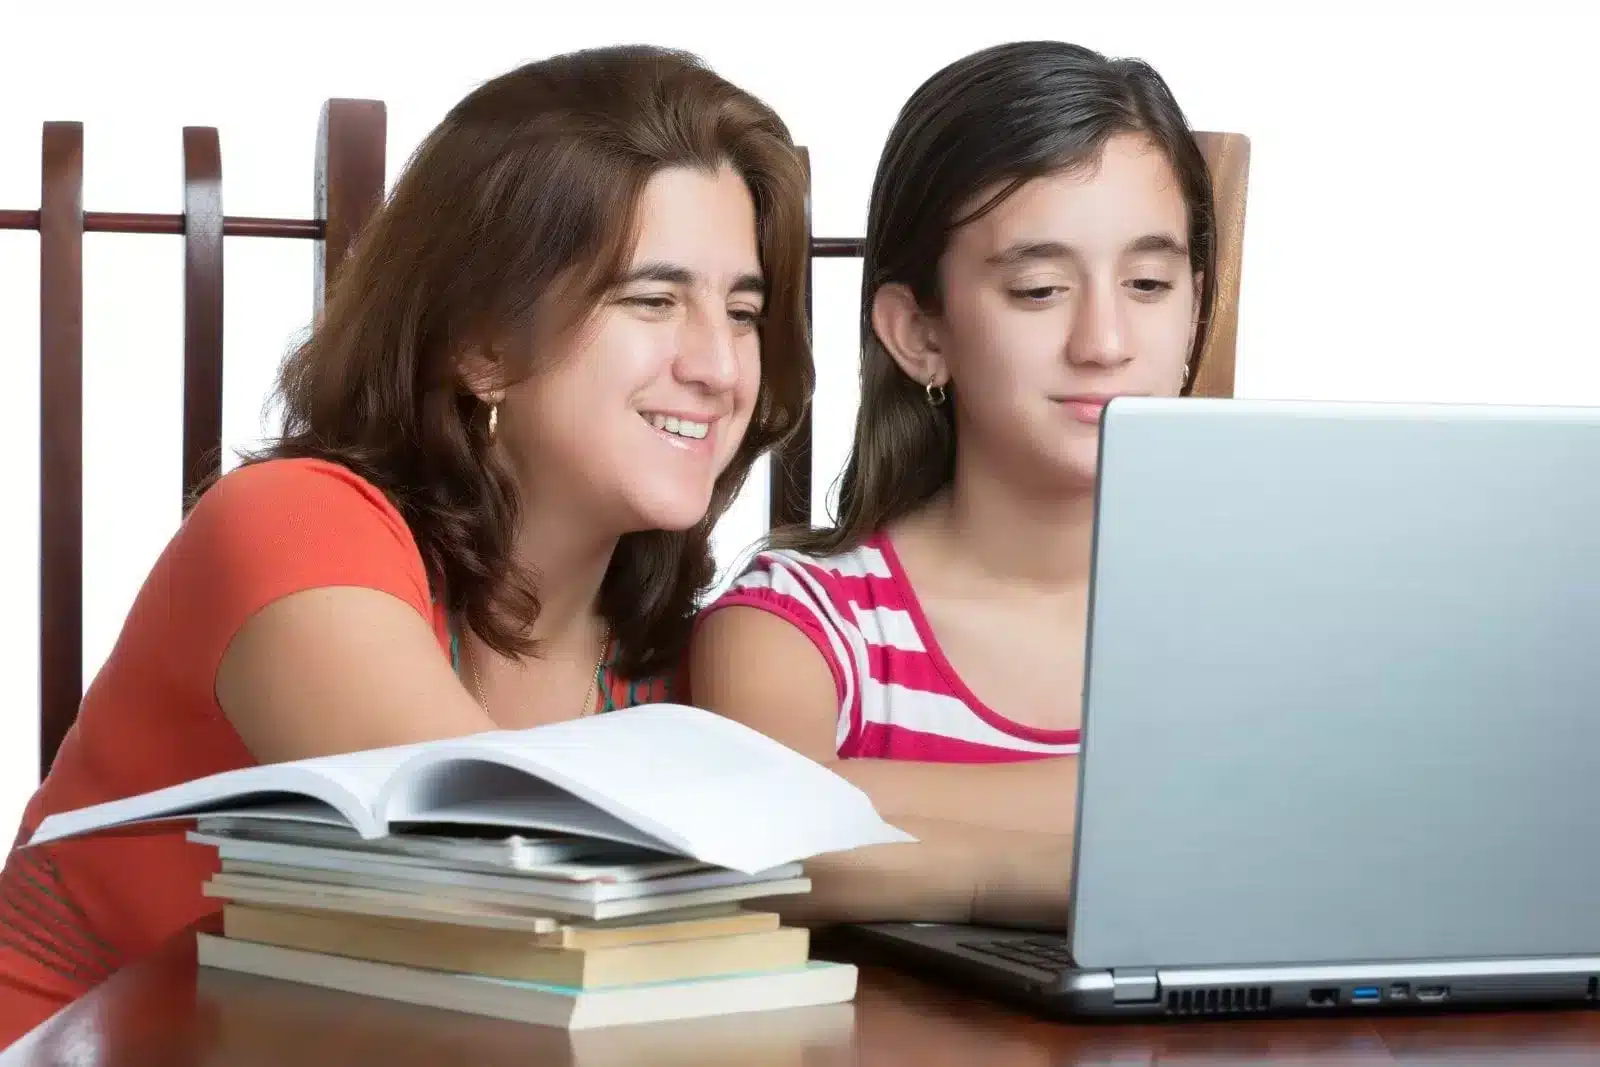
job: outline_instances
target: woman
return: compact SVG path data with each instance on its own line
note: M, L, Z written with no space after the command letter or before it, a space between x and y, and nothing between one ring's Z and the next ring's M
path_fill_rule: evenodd
M804 173L784 124L766 106L679 53L616 47L561 56L515 70L474 90L433 131L362 238L313 336L288 362L280 384L286 424L280 441L204 491L152 570L49 775L26 810L20 841L47 815L234 768L566 719L632 703L671 699L697 599L714 575L707 537L757 458L793 426L812 386L804 316ZM6 1044L107 975L214 911L200 891L214 860L173 826L151 834L93 838L11 853L0 894L0 1045Z
M884 816L920 842L866 849L812 863L814 891L802 904L812 920L922 920L1058 926L1064 921L1071 860L1082 669L1100 410L1112 395L1182 393L1200 351L1212 297L1214 230L1209 171L1179 107L1155 70L1068 44L1037 41L987 49L940 70L910 98L890 135L872 188L863 271L863 391L834 528L782 532L702 615L691 650L694 701L752 726L836 769L869 793Z

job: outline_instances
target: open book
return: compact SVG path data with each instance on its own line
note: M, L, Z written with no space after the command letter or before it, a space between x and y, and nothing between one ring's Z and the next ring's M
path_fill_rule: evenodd
M865 793L821 765L736 722L700 709L661 703L520 731L494 731L461 738L235 770L137 796L46 817L30 840L29 846L137 823L218 815L349 827L369 841L412 828L446 825L574 835L682 856L752 875L817 855L875 844L916 840L882 820Z

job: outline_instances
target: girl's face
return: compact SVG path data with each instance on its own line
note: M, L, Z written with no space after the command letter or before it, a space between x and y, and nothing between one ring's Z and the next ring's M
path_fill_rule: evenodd
M887 345L918 382L944 384L953 402L961 450L984 455L984 466L1057 487L1092 485L1097 468L1099 419L1103 405L1116 395L1174 395L1180 392L1196 328L1200 281L1191 270L1187 244L1188 212L1177 177L1165 154L1143 135L1120 135L1108 141L1095 165L1030 181L993 210L954 232L940 265L944 309L936 317L904 316L900 343Z

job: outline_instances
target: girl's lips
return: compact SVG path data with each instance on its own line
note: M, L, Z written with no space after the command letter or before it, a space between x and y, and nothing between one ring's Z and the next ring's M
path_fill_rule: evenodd
M1115 397L1104 395L1082 395L1059 398L1055 400L1074 421L1092 425L1100 423L1106 404Z

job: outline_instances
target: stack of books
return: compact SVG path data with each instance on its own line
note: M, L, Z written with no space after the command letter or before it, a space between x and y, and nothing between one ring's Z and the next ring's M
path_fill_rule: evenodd
M573 1029L841 1003L855 996L855 967L811 959L808 930L784 925L766 902L810 890L802 861L822 853L913 839L882 821L863 792L821 766L727 719L678 705L653 705L550 726L246 769L50 818L29 844L156 820L194 819L189 841L216 850L219 868L202 889L221 904L222 933L198 935L200 965L437 1007Z

